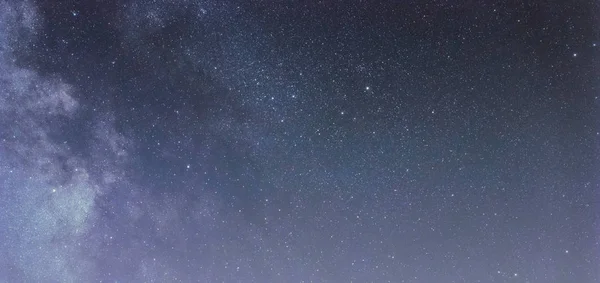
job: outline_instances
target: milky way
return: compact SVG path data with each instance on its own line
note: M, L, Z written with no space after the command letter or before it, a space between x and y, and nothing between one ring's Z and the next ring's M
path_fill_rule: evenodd
M467 282L600 283L600 48L600 6L594 1L564 1L559 4L456 3L445 1L366 2L314 1L0 1L0 282L407 282L420 283Z

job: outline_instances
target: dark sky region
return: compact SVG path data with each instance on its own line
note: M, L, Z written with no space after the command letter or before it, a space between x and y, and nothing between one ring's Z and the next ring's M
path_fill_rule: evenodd
M206 1L200 0L162 1L33 1L1 0L0 11L0 282L229 282L600 283L600 3L596 1Z

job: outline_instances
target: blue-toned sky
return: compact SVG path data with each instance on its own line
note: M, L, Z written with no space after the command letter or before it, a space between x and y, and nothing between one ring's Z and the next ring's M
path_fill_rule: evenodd
M600 6L597 1L565 1L529 4L500 1L195 1L20 1L0 0L0 282L311 282L502 283L600 283Z

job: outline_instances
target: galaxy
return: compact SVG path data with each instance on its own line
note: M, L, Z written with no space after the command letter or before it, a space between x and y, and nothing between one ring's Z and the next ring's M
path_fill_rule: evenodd
M579 283L600 283L600 9L599 1L298 1L126 0L122 1L0 0L0 282L14 283L125 282L232 282Z

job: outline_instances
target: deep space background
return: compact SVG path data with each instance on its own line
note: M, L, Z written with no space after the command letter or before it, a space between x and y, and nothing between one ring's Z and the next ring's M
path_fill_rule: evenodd
M0 282L388 282L443 283L449 282L600 283L600 1L211 1L199 0L165 1L24 1L0 0Z

